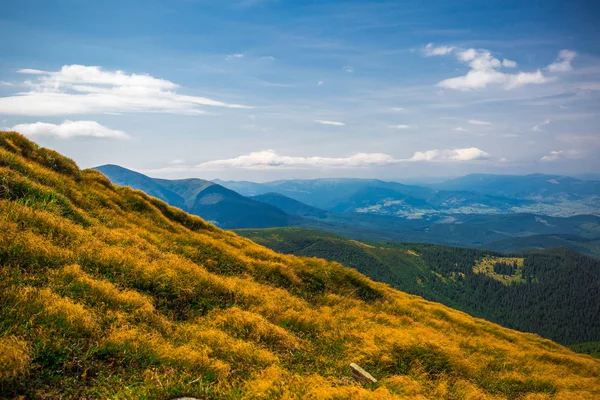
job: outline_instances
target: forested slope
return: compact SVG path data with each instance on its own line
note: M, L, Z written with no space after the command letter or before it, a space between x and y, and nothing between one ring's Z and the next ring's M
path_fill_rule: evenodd
M425 244L364 243L313 230L293 228L277 228L261 230L240 230L239 233L274 250L290 254L319 257L343 263L376 280L390 284L398 289L422 296L518 330L534 332L565 344L600 341L600 260L579 254L571 250L558 248L512 255L474 249ZM519 264L516 268L512 267L514 262Z

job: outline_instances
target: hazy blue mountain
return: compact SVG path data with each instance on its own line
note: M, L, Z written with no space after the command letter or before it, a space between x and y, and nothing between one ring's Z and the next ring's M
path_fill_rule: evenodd
M106 165L94 168L110 178L113 183L134 188L161 199L170 204L212 222L225 229L240 228L259 228L295 225L300 223L300 217L290 215L272 205L245 197L231 190L212 182L200 179L193 179L171 180L151 178L142 174L115 165Z
M230 181L226 182L218 181L224 186L237 191L241 194L250 196L272 192L278 193L318 208L333 210L348 202L349 198L361 192L367 194L369 190L373 190L374 198L379 199L376 189L389 189L391 192L422 199L426 199L434 195L435 191L425 187L409 185L372 179L328 178L326 179L300 180L283 180L257 184L246 182L238 182Z
M213 182L236 192L244 196L254 196L268 193L273 191L271 187L268 183L265 184L246 181L226 181L218 179L214 179Z
M249 197L252 199L273 205L289 214L305 217L319 218L320 219L327 218L328 212L319 208L313 207L278 193L271 192L265 194Z
M472 174L430 186L434 188L455 191L459 190L474 191L487 194L517 198L553 198L560 196L572 199L578 199L587 196L600 196L600 182L585 181L571 177L557 175L535 174L521 176L517 175L502 175Z
M544 248L560 246L567 247L585 254L600 254L600 218L592 215L582 215L565 218L536 215L529 213L495 214L451 214L442 216L434 215L428 218L413 219L365 213L337 212L327 212L302 203L279 194L270 194L252 197L274 205L289 213L304 217L297 226L309 227L339 234L348 238L367 241L424 242L495 249L507 251L514 251L532 248ZM557 239L570 237L570 241ZM571 238L579 238L584 244Z
M185 199L180 195L170 190L154 180L154 179L140 173L115 165L103 165L94 168L102 173L110 179L114 183L118 185L131 187L135 189L140 190L150 195L160 199L178 208L185 209Z
M583 214L600 215L600 182L581 180L567 176L537 174L522 176L473 174L425 187L371 179L338 179L284 180L262 183L255 183L244 181L217 181L247 197L272 192L281 194L311 206L334 212L356 212L413 218L437 214L490 214L529 213L565 217Z

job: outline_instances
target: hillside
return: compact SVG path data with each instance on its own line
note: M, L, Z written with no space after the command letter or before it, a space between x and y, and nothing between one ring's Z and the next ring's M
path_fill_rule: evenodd
M533 332L565 344L600 341L600 261L563 249L558 249L514 255L505 255L489 251L424 244L367 244L318 231L304 229L286 228L285 229L241 230L237 232L279 252L297 255L320 257L347 265L376 280L387 283L401 290L433 300L518 330ZM516 261L518 268L511 267Z
M197 215L225 229L236 228L253 228L290 226L298 223L300 218L289 215L274 206L250 199L215 183L200 179L191 179L169 180L152 178L116 165L105 165L94 168L109 178L113 183L137 189L162 200L173 206L180 208L192 214Z
M139 191L113 185L99 171L78 169L75 163L12 132L0 134L0 398L171 398L184 395L207 398L375 398L588 399L600 397L600 361L578 354L539 336L517 332L373 282L348 267L318 259L281 255L185 213ZM379 382L365 386L354 381L348 366L354 361L377 378Z

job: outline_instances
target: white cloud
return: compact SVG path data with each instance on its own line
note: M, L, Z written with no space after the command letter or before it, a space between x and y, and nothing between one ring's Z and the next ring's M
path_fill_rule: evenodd
M336 126L345 126L346 124L342 122L337 121L321 120L316 120L314 122L319 123L317 124Z
M11 96L0 98L0 113L12 115L37 115L42 116L102 113L137 112L159 112L181 114L202 114L206 112L199 107L205 106L233 108L252 108L244 105L227 103L203 97L178 94L175 90L180 86L167 80L155 78L149 75L127 74L122 71L107 71L95 66L71 65L54 72L26 69L18 71L23 74L34 75L38 77L37 81L29 82L30 91L18 93Z
M455 149L437 149L420 152L415 152L409 161L469 161L486 160L492 157L490 154L475 147L469 147L471 148Z
M397 125L390 125L389 128L392 129L402 130L406 129L410 129L412 127L409 125L404 124L401 124Z
M321 80L317 82L317 86L323 86L325 83L325 81Z
M351 66L344 66L343 68L346 72L350 73L354 72L354 68Z
M454 49L454 47L446 46L444 46L434 47L433 43L428 43L423 50L424 55L427 56L437 56L450 54Z
M32 137L45 136L53 137L63 139L68 139L78 137L92 137L101 138L124 139L128 139L129 135L122 131L108 128L94 121L73 121L67 120L60 124L56 124L41 122L20 124L13 126L10 130L18 132L26 136Z
M565 152L561 150L562 151L551 151L549 155L543 156L540 161L544 161L548 162L560 160L564 156Z
M506 89L511 89L529 84L540 84L549 82L554 79L545 77L540 70L533 72L518 72L513 74L500 71L501 68L513 68L517 66L516 62L511 60L505 59L501 61L493 56L489 50L472 48L468 49L458 49L451 47L446 47L441 50L434 52L437 48L427 45L424 50L425 56L454 54L458 61L469 65L470 71L465 75L440 81L437 85L443 88L467 91L470 90L483 89L491 85L497 85L502 86Z
M405 111L405 109L401 107L393 107L392 106L391 111L396 112L400 112Z
M472 148L456 149L431 150L423 152L415 152L410 159L397 159L392 156L381 153L358 153L348 157L322 157L316 156L304 157L279 155L276 151L268 149L229 159L209 161L192 166L180 165L172 165L164 168L141 171L145 173L165 173L235 169L268 169L287 168L298 169L321 168L356 168L391 165L408 162L457 162L486 160L492 157L489 154L472 146Z
M236 53L234 54L230 54L225 57L227 61L228 60L239 59L244 58L245 55L242 53Z
M557 60L553 64L548 65L547 70L551 72L567 72L573 70L571 63L573 59L577 56L577 53L571 50L565 49L559 52Z
M0 81L0 86L14 86L15 84L11 82L5 81Z
M181 165L185 164L185 161L181 159L174 159L169 162L169 164L174 165Z
M551 123L550 119L548 119L543 122L534 126L532 129L532 131L539 132L543 131L543 127L548 125Z
M283 156L279 155L273 150L265 150L256 152L230 159L210 161L198 165L194 167L201 170L215 170L231 168L256 169L277 168L287 167L296 168L319 167L358 167L393 164L399 161L388 155L379 153L358 153L349 157L336 158L322 157L305 157Z
M574 150L561 150L557 151L551 151L549 155L543 156L540 160L543 162L553 162L562 160L567 159L574 159L579 158L583 155L580 151Z
M452 129L453 131L464 132L468 132L467 129L464 128L459 126L460 127L457 127Z
M470 119L472 120L468 120L469 125L470 124L483 126L484 125L491 125L491 122L480 120Z
M505 59L503 59L502 64L502 66L509 68L513 68L517 67L517 62L511 60Z

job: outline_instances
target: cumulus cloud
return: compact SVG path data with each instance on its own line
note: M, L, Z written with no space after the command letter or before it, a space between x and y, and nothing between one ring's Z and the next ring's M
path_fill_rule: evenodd
M491 125L491 122L480 120L470 119L472 120L468 120L469 125L470 124L483 126L484 125Z
M571 64L572 60L578 55L575 51L564 49L559 52L557 60L553 64L548 65L547 70L551 72L567 72L573 69Z
M13 126L10 130L18 132L26 136L33 137L38 137L42 136L53 137L63 139L68 139L78 137L91 137L117 139L128 139L129 135L122 131L108 128L94 121L73 121L67 120L60 124L56 124L40 122L20 124Z
M410 129L412 127L409 125L404 124L401 124L397 125L390 125L389 128L392 129L402 130L406 129Z
M549 118L541 123L536 125L532 128L532 131L539 132L543 131L544 130L543 127L548 125L552 122L551 121Z
M467 91L470 90L483 89L489 86L494 85L502 86L506 89L511 89L529 84L542 84L552 81L552 78L544 76L540 70L532 72L526 72L508 73L501 70L503 68L516 68L517 62L507 59L501 60L493 56L490 50L469 48L470 49L460 49L452 47L434 47L430 44L423 49L425 56L453 54L459 62L466 64L471 68L467 74L462 76L446 79L439 82L437 85L443 88Z
M506 59L503 59L502 64L502 66L509 68L513 68L517 67L517 63L514 61Z
M426 56L433 56L446 55L451 53L454 49L454 47L447 46L443 46L435 47L432 43L428 43L423 50L423 54Z
M244 105L227 103L203 97L185 95L177 93L178 85L170 81L153 77L146 74L128 74L122 71L106 71L97 66L69 65L63 67L58 71L45 71L30 69L21 69L18 73L35 76L38 80L27 82L30 91L17 93L11 96L0 98L0 113L12 115L35 115L42 116L99 113L142 112L159 112L181 114L201 114L206 112L200 107L252 108Z
M324 125L339 126L345 126L346 124L342 122L337 121L323 120L315 120L316 123Z
M469 147L471 148L453 149L437 149L420 152L415 152L413 156L408 161L471 161L486 160L491 158L490 154L475 147Z

